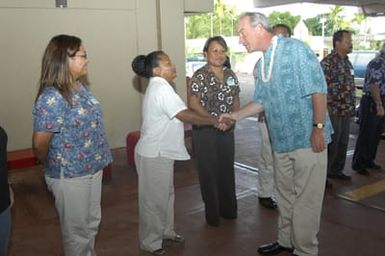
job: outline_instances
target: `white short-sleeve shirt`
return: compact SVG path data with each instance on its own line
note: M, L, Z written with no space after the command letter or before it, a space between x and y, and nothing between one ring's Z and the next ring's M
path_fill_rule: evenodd
M191 159L186 149L184 141L184 127L183 123L175 117L178 112L188 109L185 104L166 80L160 77L151 77L144 98L142 111L143 119L140 138L136 146L135 151L140 155L146 157L157 157L159 156L176 160L184 160Z

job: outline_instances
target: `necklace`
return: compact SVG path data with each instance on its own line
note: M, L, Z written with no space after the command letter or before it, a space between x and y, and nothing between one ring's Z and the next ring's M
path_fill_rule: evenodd
M271 54L270 61L268 69L268 73L266 77L264 68L265 67L264 54L262 54L261 61L261 66L262 81L266 83L267 82L270 80L272 72L272 70L274 63L274 58L277 45L277 36L275 36L272 38L273 46Z

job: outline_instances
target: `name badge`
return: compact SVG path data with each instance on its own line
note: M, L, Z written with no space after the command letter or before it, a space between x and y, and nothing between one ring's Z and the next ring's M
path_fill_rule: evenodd
M93 97L91 97L90 100L93 105L99 105L100 103Z
M351 75L354 76L355 74L354 69L350 69Z

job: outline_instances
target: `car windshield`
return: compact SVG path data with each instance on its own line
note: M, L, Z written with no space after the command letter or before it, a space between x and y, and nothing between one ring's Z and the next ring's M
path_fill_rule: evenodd
M359 78L363 79L365 78L366 68L368 63L374 58L375 58L377 51L354 51L348 55L354 69L355 78Z
M186 60L186 75L189 77L191 77L196 70L197 70L206 64L206 59L203 57L198 56L194 56L192 57L188 57Z

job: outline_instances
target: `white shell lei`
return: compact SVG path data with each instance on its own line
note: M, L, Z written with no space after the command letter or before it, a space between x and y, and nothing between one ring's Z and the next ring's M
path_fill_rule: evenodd
M266 77L265 72L265 68L264 54L262 55L261 60L261 69L262 81L266 83L267 82L270 80L272 72L272 70L274 63L274 58L278 40L277 36L275 36L272 38L273 46L272 51L270 59L269 67L268 68L268 73Z

